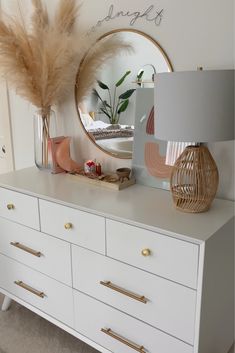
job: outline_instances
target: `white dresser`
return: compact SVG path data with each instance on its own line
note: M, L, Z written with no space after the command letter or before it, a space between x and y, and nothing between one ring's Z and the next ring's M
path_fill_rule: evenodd
M30 168L0 176L0 291L50 321L104 353L146 353L227 353L233 343L234 259L234 202L216 199L210 211L203 214L187 214L174 210L169 192L136 185L120 192L105 189L79 182L64 175L53 175Z

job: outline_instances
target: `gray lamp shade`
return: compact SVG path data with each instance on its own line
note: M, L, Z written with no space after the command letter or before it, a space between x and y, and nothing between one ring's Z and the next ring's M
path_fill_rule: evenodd
M234 140L234 70L213 70L209 71L201 71L162 73L155 75L155 138L168 141L185 141L206 142L230 140Z

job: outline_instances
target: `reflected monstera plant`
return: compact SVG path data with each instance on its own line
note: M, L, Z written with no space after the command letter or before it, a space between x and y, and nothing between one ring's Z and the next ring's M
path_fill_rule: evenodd
M121 113L125 112L129 104L129 100L133 93L134 93L135 89L130 89L123 93L118 95L118 88L122 85L126 78L131 72L132 71L127 71L118 81L115 85L114 90L112 96L110 88L104 83L98 80L98 84L100 88L101 89L107 91L108 91L108 97L109 97L108 101L103 99L96 89L93 90L94 95L100 100L102 105L101 106L100 110L108 117L110 124L118 124L120 117Z

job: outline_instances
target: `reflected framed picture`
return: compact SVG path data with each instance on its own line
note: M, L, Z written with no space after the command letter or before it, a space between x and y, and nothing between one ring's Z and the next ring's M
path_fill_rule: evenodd
M171 172L171 166L165 164L166 158L167 142L158 140L154 137L154 126L155 122L154 115L154 88L138 88L136 94L135 124L132 167L136 178L137 183L157 188L165 189L169 190L170 186L169 180Z

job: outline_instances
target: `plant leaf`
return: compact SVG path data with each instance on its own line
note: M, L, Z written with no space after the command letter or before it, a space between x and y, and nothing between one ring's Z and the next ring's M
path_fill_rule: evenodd
M105 84L102 82L98 80L97 80L99 87L105 90L109 90L109 87Z
M119 96L119 99L126 99L130 98L133 93L134 93L135 89L132 89L128 90L124 93Z
M126 110L129 104L129 99L126 99L122 104L118 110L118 114L120 114Z
M122 77L116 84L116 87L118 87L123 83L125 79L131 72L132 71L127 71Z
M92 89L92 93L96 96L100 96L99 95L96 89Z
M139 74L137 76L137 80L141 80L142 77L144 73L144 70L141 70Z
M111 115L106 112L103 108L99 109L107 116L110 118L108 119L111 119Z
M101 97L96 89L93 89L92 94L93 92L94 96L98 98L103 102L102 98Z
M108 101L104 100L103 103L105 106L111 109L111 106L106 102Z

